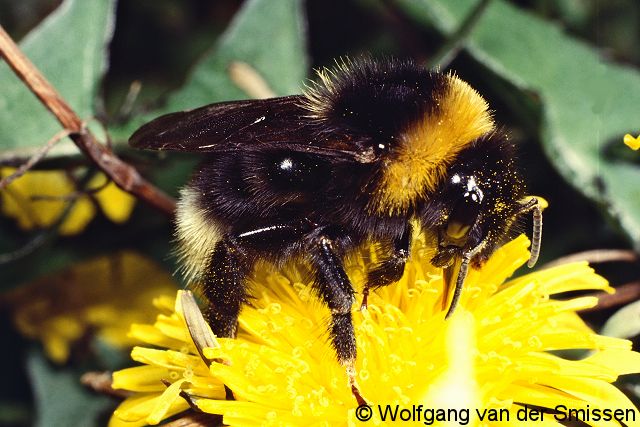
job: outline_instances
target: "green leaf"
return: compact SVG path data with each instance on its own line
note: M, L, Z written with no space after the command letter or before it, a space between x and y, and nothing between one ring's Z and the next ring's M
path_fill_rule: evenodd
M99 420L100 415L113 403L108 397L94 394L83 388L80 383L80 373L70 369L54 368L41 353L34 350L29 353L27 360L27 366L33 388L38 419L35 427L66 427L70 426L83 427L90 427L104 425L104 420Z
M622 136L626 133L636 134L640 125L638 102L640 98L640 74L635 70L605 61L595 49L565 34L555 25L534 16L504 1L494 0L485 11L467 40L466 49L473 57L495 73L521 89L536 92L544 105L542 139L547 156L564 178L585 195L603 207L606 211L622 228L638 250L640 249L640 168L617 160L605 154L607 143L622 144ZM398 4L417 20L436 27L446 35L453 33L459 24L474 7L476 0L397 0Z
M94 113L94 106L101 78L107 67L107 46L112 36L115 4L114 0L65 0L61 5L22 40L20 47L26 55L53 85L81 118L88 120ZM0 66L0 159L15 156L27 156L51 138L62 127L3 61ZM77 149L69 140L59 142L54 153L76 153Z
M125 140L142 124L164 113L190 109L215 102L238 99L245 99L249 96L239 88L229 77L228 68L232 62L243 62L254 68L276 94L281 95L300 93L303 84L308 72L308 61L306 53L306 23L302 0L248 0L234 17L225 32L216 42L212 49L195 65L183 87L171 94L166 104L160 109L134 119L124 126L110 131L116 140Z
M305 48L305 30L306 22L304 18L302 0L248 0L237 14L211 53L203 58L196 66L186 84L178 91L172 95L167 106L168 111L192 108L218 101L247 98L247 94L240 90L230 79L228 73L229 64L235 61L245 62L254 68L266 81L275 92L280 95L299 93L308 70Z

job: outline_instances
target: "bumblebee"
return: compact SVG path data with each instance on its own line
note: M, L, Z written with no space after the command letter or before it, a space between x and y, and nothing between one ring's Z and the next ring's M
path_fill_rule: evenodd
M329 335L339 361L352 373L357 348L351 316L356 294L343 265L344 257L369 241L378 242L386 254L367 274L363 304L370 289L386 286L400 279L411 250L412 224L418 224L434 247L433 266L442 267L447 292L441 298L448 317L455 309L469 266L480 266L498 247L514 236L518 218L529 211L534 215L534 234L530 267L537 261L541 232L541 211L537 199L527 197L524 182L516 167L514 148L503 131L497 130L487 103L472 87L454 75L430 71L411 61L360 59L318 72L320 79L300 95L268 99L224 102L162 116L139 128L129 140L135 148L203 153L203 160L181 193L176 216L177 245L186 279L202 284L202 293L208 305L205 313L216 335L234 337L241 308L248 301L247 278L257 260L267 260L279 264L296 257L308 261L316 293L331 310Z

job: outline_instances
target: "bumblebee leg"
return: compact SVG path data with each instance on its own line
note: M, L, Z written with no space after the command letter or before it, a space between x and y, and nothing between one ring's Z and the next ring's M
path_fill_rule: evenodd
M393 254L388 258L384 260L375 268L367 273L367 281L363 290L363 299L361 309L365 309L367 306L368 295L370 289L388 285L397 281L401 278L404 272L405 265L410 253L410 243L412 232L412 226L408 222L405 229L398 239L393 242L394 250Z
M203 277L203 296L208 300L209 306L205 313L212 330L217 336L226 337L235 337L237 328L237 321L242 305L246 299L245 279L251 268L243 250L234 238L228 237L217 243L212 254L207 272Z
M353 287L345 271L341 260L333 249L333 241L325 236L320 236L317 240L312 251L312 257L316 275L314 283L320 295L331 311L330 336L339 361L346 369L350 387L358 405L367 404L360 394L356 379L355 361L356 357L356 346L355 333L352 321L351 308L355 299Z
M235 337L237 332L238 319L243 303L247 300L246 285L246 279L253 266L253 259L252 252L258 247L262 247L272 241L283 241L284 233L290 238L301 238L301 228L293 225L273 225L239 233L234 236L228 236L216 244L209 265L207 272L204 276L203 293L209 304L206 314L209 324L216 335L223 337ZM231 390L225 385L226 395L227 400L233 400L234 396Z
M277 224L238 233L233 236L228 236L216 244L213 254L210 260L208 271L204 276L203 293L209 302L208 320L213 330L218 336L229 337L235 337L238 317L243 304L247 299L245 281L253 266L255 258L255 254L269 250L279 252L278 248L271 247L276 243L282 245L283 242L298 240L303 236L303 225Z
M351 309L354 299L354 291L340 259L334 250L333 241L325 236L319 236L312 249L312 261L315 272L315 279L314 283L320 296L331 311L331 323L329 332L332 340L332 344L337 354L340 363L347 366L355 360L356 354L355 334L352 322Z

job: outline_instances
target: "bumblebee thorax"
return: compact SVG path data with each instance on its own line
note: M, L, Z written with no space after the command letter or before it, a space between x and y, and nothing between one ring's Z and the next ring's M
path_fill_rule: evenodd
M432 107L419 118L407 124L397 137L395 146L389 154L389 158L382 162L379 175L380 178L370 207L377 212L387 212L391 213L404 212L434 192L445 178L449 166L456 161L457 155L479 137L492 131L495 126L485 100L465 82L450 74L446 76L442 91L433 91Z

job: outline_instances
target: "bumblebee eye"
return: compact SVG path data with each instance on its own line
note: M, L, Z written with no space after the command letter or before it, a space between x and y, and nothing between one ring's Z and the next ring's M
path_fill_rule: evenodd
M482 192L475 186L471 188L467 187L462 197L455 204L449 216L445 232L450 239L457 240L465 238L469 233L471 229L476 222L480 211L480 207L482 199Z

